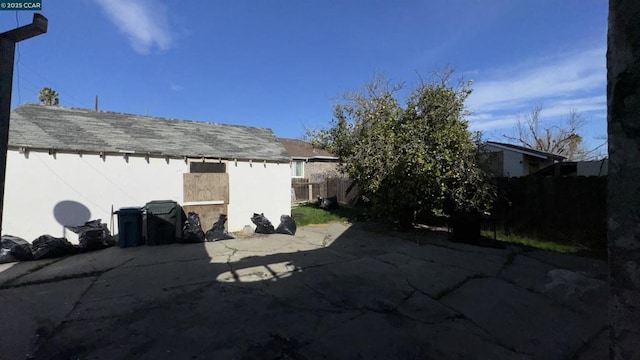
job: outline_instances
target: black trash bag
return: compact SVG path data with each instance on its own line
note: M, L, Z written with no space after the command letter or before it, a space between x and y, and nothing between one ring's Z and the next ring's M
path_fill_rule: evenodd
M73 226L68 226L67 228L75 233L79 234L79 247L82 252L85 252L99 250L109 247L114 246L116 243L115 239L111 236L110 232L106 224L101 223L101 219L96 219L85 223L84 225L72 227Z
M0 264L16 262L18 262L18 259L11 255L11 254L9 249L0 247Z
M183 228L183 237L182 242L187 243L199 243L205 241L205 235L202 229L200 219L198 214L194 212L189 212Z
M16 260L21 261L33 260L33 256L30 243L25 240L21 238L15 236L9 235L3 235L0 240L0 251L4 255L0 256L4 259L9 260L8 255ZM6 262L11 262L9 261L3 261Z
M280 219L280 221L281 221L279 225L276 229L276 233L292 235L295 235L297 228L295 221L291 216L287 215L282 215Z
M207 242L214 242L216 241L233 239L235 238L227 233L209 230L208 230L205 236Z
M225 232L225 224L227 220L227 215L225 214L221 214L220 213L219 218L216 222L215 221L210 230L210 231L221 232Z
M65 238L56 238L50 235L42 235L33 241L31 247L34 261L35 260L60 257L77 253L78 249Z
M275 233L275 229L272 224L264 215L265 214L260 214L254 213L252 219L251 217L251 221L256 225L255 233L267 234L271 234Z
M318 207L325 210L329 210L338 209L339 207L338 203L337 196L331 196L333 197L319 198L318 199Z
M213 225L211 229L206 232L205 237L207 242L216 242L214 241L233 239L234 237L229 235L226 231L224 226L228 216L224 214L220 214L219 218Z

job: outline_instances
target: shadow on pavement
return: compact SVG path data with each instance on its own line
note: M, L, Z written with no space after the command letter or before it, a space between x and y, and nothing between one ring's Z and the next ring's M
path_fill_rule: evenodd
M3 331L0 351L14 358L57 359L323 359L456 359L597 358L606 356L606 336L608 288L606 262L538 251L525 251L516 247L497 249L447 242L445 232L396 233L370 223L348 225L336 224L302 227L295 236L280 235L256 236L212 243L131 248L114 248L35 265L31 271L10 269L0 272Z

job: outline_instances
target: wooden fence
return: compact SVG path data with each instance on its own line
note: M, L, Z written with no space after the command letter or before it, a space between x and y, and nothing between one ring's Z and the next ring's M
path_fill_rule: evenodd
M353 180L346 178L329 178L322 182L311 183L304 179L293 179L292 184L292 202L296 203L314 201L319 197L329 197L336 196L339 203L352 205L356 203L358 199L358 190Z
M606 252L606 231L607 227L606 200L607 177L521 177L521 178L498 179L498 189L501 196L495 205L493 219L499 230L509 233L528 235L544 240L580 244L596 252Z

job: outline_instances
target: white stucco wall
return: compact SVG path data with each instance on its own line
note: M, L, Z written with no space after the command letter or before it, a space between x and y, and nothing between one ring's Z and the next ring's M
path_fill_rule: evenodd
M182 185L186 165L183 160L172 159L168 162L161 158L150 158L148 162L142 157L129 157L128 163L123 156L107 156L105 160L97 155L84 155L57 153L55 157L44 152L28 151L28 157L11 149L8 154L2 229L2 234L12 234L30 241L43 234L49 234L62 237L65 233L63 226L56 218L54 211L59 203L66 201L76 202L85 207L85 211L78 207L68 206L61 212L59 207L57 213L58 219L62 218L66 225L79 225L85 221L100 218L104 222L110 225L112 205L115 211L122 207L141 206L152 200L173 200L181 203L183 194ZM113 227L117 233L117 221L114 216ZM66 234L72 241L73 236L67 229ZM87 208L89 212L89 219L84 218Z
M513 151L503 150L504 156L504 176L509 177L517 177L525 175L525 165L523 159L523 154Z
M515 151L512 151L501 148L495 147L488 143L486 150L492 152L503 152L503 177L517 177L525 175L526 164L524 164L523 154Z
M11 149L8 153L2 233L16 235L30 242L41 235L67 236L73 243L77 236L64 229L63 225L80 225L86 221L100 218L117 232L117 215L111 224L111 208L117 210L122 207L143 206L151 200L172 200L183 204L183 173L188 172L188 167L182 159L149 158L148 163L144 158L130 156L127 163L123 156L107 156L105 161L98 155L84 155L57 153L55 157L45 152L29 151L27 156ZM228 231L240 231L246 225L253 225L250 220L253 212L264 213L277 226L282 214L290 215L290 197L291 181L289 164L236 162L228 161L229 184ZM67 204L61 212L61 204Z
M280 163L282 164L256 162L252 164L245 162L237 162L229 161L227 168L229 176L229 182L228 231L240 231L246 225L253 225L250 219L254 213L262 213L277 227L280 221L280 215L290 215L291 179L290 163Z

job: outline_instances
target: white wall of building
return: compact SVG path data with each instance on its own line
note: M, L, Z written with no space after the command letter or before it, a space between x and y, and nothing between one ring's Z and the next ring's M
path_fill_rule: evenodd
M8 153L2 233L16 235L30 242L41 235L65 236L73 242L78 238L63 226L79 225L89 220L100 219L114 228L117 234L117 215L111 224L111 209L117 210L122 207L141 207L151 200L172 200L183 204L183 173L188 172L188 165L181 159L148 158L130 156L127 161L121 156L106 156L105 161L98 155L84 155L59 153L54 156L44 152L29 151L26 155L10 149ZM253 225L250 220L253 212L264 213L277 227L281 215L290 213L291 170L289 164L236 162L228 161L229 184L228 231L240 231L246 225Z
M280 221L280 215L290 215L291 181L291 171L289 163L268 163L256 162L252 163L238 161L236 165L235 161L229 161L227 167L229 178L228 231L241 231L245 225L253 225L250 219L254 213L262 213L277 227Z
M523 154L514 151L504 150L504 176L509 177L517 177L526 175Z
M526 175L525 170L526 166L524 163L524 158L522 153L501 148L488 144L486 150L492 152L503 152L503 177L517 177Z
M30 241L43 234L58 236L67 235L71 241L75 237L62 225L79 225L88 220L100 219L110 225L112 205L115 211L122 207L143 206L150 200L171 200L182 202L183 191L182 186L186 166L183 160L172 159L168 162L161 158L150 158L148 162L143 158L130 156L127 162L123 156L106 156L105 161L98 155L84 155L59 153L54 156L44 152L29 151L26 156L11 149L8 154L2 229L2 233L15 235ZM114 216L113 227L117 233L117 221Z

